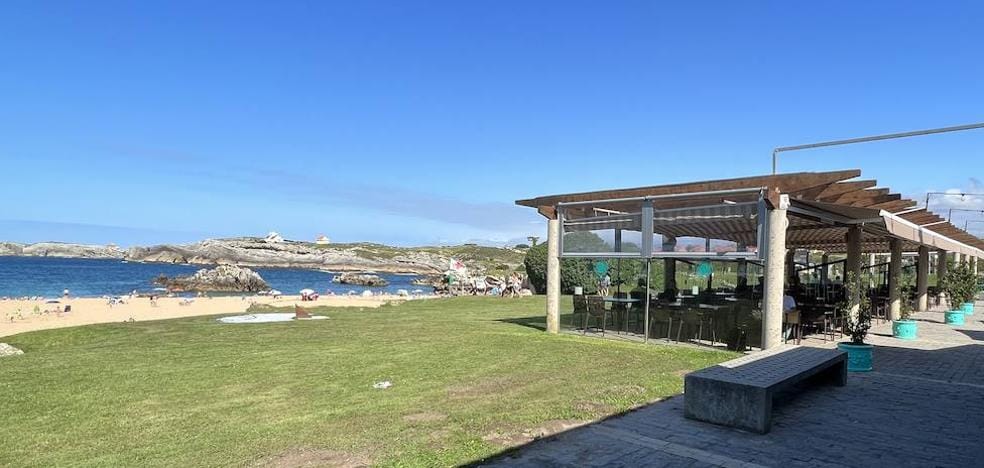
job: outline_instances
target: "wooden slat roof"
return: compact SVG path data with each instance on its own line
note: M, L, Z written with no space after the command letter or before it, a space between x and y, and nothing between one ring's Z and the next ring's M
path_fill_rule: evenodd
M749 194L732 197L709 195L705 192L762 188L770 192L777 191L789 195L791 199L814 204L823 203L841 210L861 209L847 214L853 216L870 216L882 212L897 214L908 222L974 248L984 250L984 241L947 222L937 215L924 209L912 210L918 203L877 184L876 180L851 180L861 177L860 169L838 171L790 173L643 187L541 196L517 201L518 205L536 208L544 217L555 218L558 204L577 202L599 202L588 206L570 207L567 212L567 217L576 218L596 215L596 208L618 211L630 211L633 203L617 200L635 198L695 194L671 199L657 199L655 206L656 210L699 206L730 201L747 201L753 197ZM752 217L744 220L734 219L657 226L656 232L665 235L703 237L746 243L754 242L755 223ZM812 225L805 221L791 222L787 241L790 247L836 249L843 246L846 228L825 226L820 223ZM890 235L886 232L865 235L865 250L886 247ZM915 248L919 243L907 241L906 248Z

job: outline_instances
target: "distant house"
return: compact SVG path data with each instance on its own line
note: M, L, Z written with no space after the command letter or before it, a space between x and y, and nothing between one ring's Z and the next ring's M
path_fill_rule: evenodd
M321 235L316 238L315 243L318 245L328 245L332 242L330 240L327 236Z
M265 237L264 241L268 243L283 243L284 239L279 233L275 232L271 232Z

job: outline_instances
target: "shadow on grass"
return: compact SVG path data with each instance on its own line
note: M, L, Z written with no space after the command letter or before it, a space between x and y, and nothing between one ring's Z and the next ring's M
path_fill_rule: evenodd
M502 319L496 320L497 322L514 324L543 331L546 331L546 322L544 316L535 316L531 317L522 317Z

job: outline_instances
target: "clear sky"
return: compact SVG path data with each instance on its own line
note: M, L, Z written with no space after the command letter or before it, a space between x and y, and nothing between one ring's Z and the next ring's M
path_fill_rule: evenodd
M768 173L772 147L831 139L984 121L984 5L980 2L724 2L466 1L238 2L5 2L0 21L0 240L54 240L124 244L191 241L204 237L264 234L274 229L289 238L310 239L323 233L338 241L375 241L407 245L476 240L506 241L544 232L544 222L531 210L512 205L514 200L543 194L645 185ZM984 131L977 131L790 154L781 159L781 171L861 168L866 176L915 198L929 190L983 190ZM984 209L981 197L950 203Z

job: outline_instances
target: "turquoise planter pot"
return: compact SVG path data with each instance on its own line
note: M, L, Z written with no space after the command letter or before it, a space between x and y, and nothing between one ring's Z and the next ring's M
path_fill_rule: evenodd
M963 303L961 306L961 311L967 315L973 315L974 309L974 303L969 302L967 303Z
M848 353L848 371L853 372L867 372L872 370L873 356L873 346L868 344L838 343L837 348Z
M900 339L909 340L913 340L917 338L918 327L917 326L918 322L911 320L897 320L892 322L893 336Z
M961 310L955 310L953 311L948 311L944 313L945 317L945 323L951 325L964 325L964 318L966 314Z

